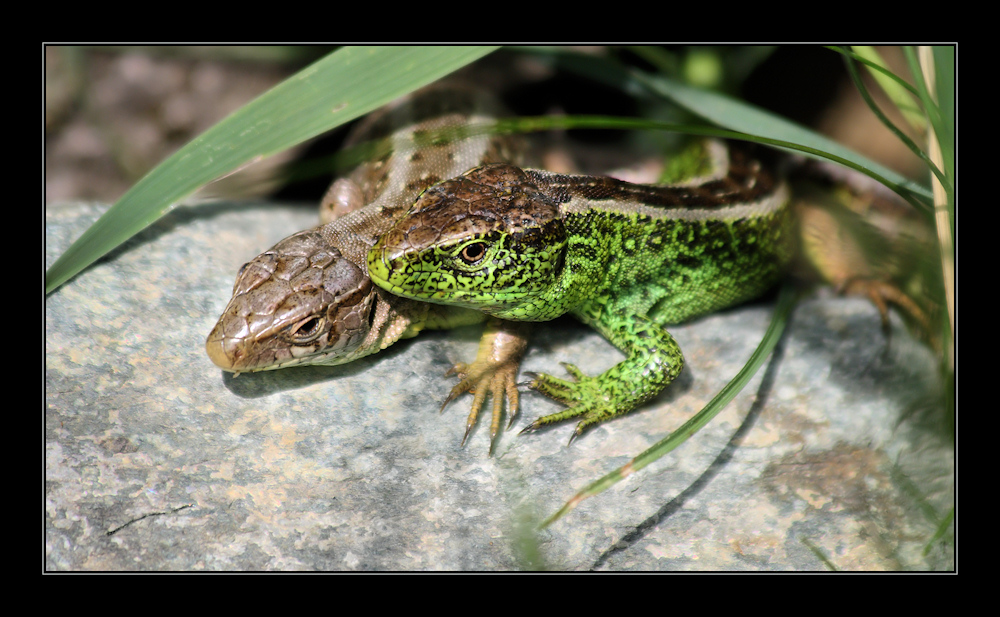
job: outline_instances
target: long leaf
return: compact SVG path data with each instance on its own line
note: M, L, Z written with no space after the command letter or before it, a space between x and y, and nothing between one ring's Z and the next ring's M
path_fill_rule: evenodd
M826 159L852 167L887 185L912 204L929 214L931 209L926 205L932 198L930 190L816 132L743 101L716 92L695 87L667 77L627 68L610 59L591 55L573 54L561 48L533 48L534 53L545 53L564 68L614 88L636 95L646 92L668 100L719 127L756 137L755 141L788 150L797 151L816 159ZM702 130L696 134L708 134Z
M825 158L839 162L849 161L870 175L924 199L931 198L929 190L891 170L854 152L842 145L813 131L751 105L714 92L698 89L668 78L647 76L634 72L651 89L681 105L693 113L720 126L774 140L794 143L803 146L799 151L808 153L811 149L816 154L807 154L819 158Z
M138 182L60 256L46 273L46 294L51 291L163 215L171 205L191 194L203 185L249 163L279 152L360 116L395 98L431 82L492 51L494 47L348 47L335 52L311 65L235 112L172 155Z

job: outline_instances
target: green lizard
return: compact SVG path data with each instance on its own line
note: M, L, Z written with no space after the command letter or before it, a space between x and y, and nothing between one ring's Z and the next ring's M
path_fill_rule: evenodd
M596 329L626 355L626 359L597 377L587 376L570 363L565 365L573 381L539 373L529 386L569 407L565 410L536 419L523 433L571 418L580 418L573 439L591 426L627 412L656 395L680 374L684 361L680 347L664 327L752 299L767 290L787 271L797 249L797 234L815 235L809 226L797 229L787 184L758 161L719 142L704 142L703 151L688 159L705 162L708 172L670 186L637 185L602 177L559 174L501 164L480 167L424 191L407 214L379 239L368 255L369 276L379 287L404 297L476 309L506 320L544 321L568 313ZM890 285L860 283L850 290L871 295L884 315L884 299L901 304L920 319L919 310ZM840 267L837 263L820 267L831 279L837 278ZM842 287L859 279L849 271L841 276ZM832 262L849 262L834 253Z

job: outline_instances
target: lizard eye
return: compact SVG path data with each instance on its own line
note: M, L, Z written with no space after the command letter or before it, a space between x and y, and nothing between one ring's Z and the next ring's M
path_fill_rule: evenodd
M486 245L482 242L476 242L465 246L460 253L459 256L464 262L470 265L473 265L480 261L486 253Z
M325 317L312 316L293 325L289 330L289 334L291 339L294 344L305 344L313 342L324 332L323 325L325 321Z

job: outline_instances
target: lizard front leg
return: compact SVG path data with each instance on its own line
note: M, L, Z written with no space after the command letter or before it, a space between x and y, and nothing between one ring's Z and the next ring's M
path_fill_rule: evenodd
M490 430L490 454L492 455L495 441L499 433L505 402L509 428L513 423L518 412L519 398L516 386L516 377L527 342L530 324L523 322L513 322L490 318L485 326L476 359L470 364L457 363L446 374L459 374L460 382L454 386L441 407L442 412L447 404L463 393L473 393L474 397L462 442L464 444L475 424L487 394L492 397L492 418Z
M563 364L575 381L563 380L547 374L538 374L531 383L530 387L568 406L568 409L538 419L521 432L533 432L545 426L581 416L570 442L590 427L626 413L655 396L679 375L684 365L681 349L669 332L652 320L642 315L613 313L594 301L572 314L596 329L628 357L597 377L587 376L573 364Z

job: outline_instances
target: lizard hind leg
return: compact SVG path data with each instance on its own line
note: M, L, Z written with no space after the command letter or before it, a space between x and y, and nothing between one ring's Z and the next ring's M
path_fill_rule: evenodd
M889 304L896 306L918 335L937 347L931 327L933 321L928 312L917 300L930 300L923 296L916 298L904 291L903 286L913 279L921 280L919 269L911 271L906 268L915 260L903 239L890 237L866 221L864 216L846 208L837 201L813 199L796 202L796 213L799 223L800 261L797 265L801 276L831 285L840 294L867 298L878 310L884 332L889 335ZM933 312L933 302L928 302Z

